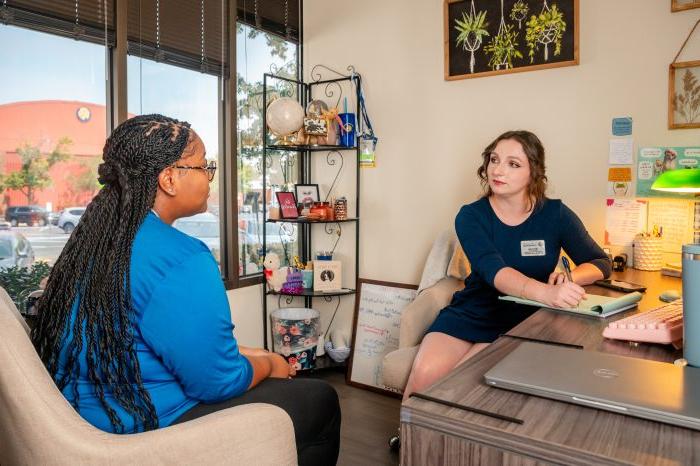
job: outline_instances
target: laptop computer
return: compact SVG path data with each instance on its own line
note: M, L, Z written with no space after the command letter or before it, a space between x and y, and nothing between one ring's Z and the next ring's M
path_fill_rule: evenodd
M563 401L694 429L700 431L700 368L686 367L642 359L529 342L524 342L484 375L487 384L496 387Z

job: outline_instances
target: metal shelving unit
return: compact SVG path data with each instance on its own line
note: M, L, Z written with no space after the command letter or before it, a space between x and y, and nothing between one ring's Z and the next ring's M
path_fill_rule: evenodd
M295 225L298 233L299 255L303 263L313 259L312 248L314 231L342 237L342 224L353 226L355 231L354 268L353 285L357 283L359 275L360 183L360 153L357 143L352 147L329 145L292 145L270 144L265 111L263 114L263 174L262 188L264 194L269 186L267 173L273 162L271 152L284 153L296 153L298 158L298 182L303 185L317 181L312 172L312 159L325 152L327 165L332 167L339 166L329 192L333 190L344 166L344 161L347 154L354 154L354 160L356 181L355 192L355 215L344 220L327 220L311 221L307 219L268 219L267 203L263 201L263 249L265 256L268 252L266 227L268 223L275 223ZM263 109L267 109L268 99L268 90L272 86L287 88L290 95L295 95L304 109L312 99L329 100L338 107L344 97L354 101L355 121L359 122L360 94L360 76L354 73L354 67L348 67L349 75L344 75L323 65L317 65L311 70L312 81L305 82L266 73L263 80ZM340 300L345 296L354 296L355 288L346 288L332 292L315 292L311 290L304 290L300 295L269 291L266 284L263 296L263 339L265 348L268 349L268 297L276 295L278 308L290 305L295 298L302 297L305 307L312 307L314 299L323 299L327 302L336 301L333 317L340 307ZM329 79L323 79L321 68L340 77Z

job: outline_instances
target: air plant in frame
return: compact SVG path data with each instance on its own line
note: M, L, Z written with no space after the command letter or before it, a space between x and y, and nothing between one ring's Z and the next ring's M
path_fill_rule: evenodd
M694 123L700 112L700 84L695 74L686 68L682 78L683 86L683 93L674 93L673 100L673 110L681 115L685 119L686 123Z
M563 14L554 3L550 9L546 0L544 0L543 9L538 16L533 15L527 24L525 39L529 49L530 64L534 61L535 52L539 50L540 45L544 45L544 61L548 61L549 55L549 44L555 44L554 56L560 55L561 50L563 34L566 30L566 23L563 18Z
M459 34L456 41L457 46L462 45L464 50L470 52L470 73L474 73L475 58L474 53L482 46L483 37L489 35L487 30L488 24L486 21L486 11L481 11L476 14L474 1L472 0L471 5L471 10L469 14L465 13L462 14L462 20L455 19L456 26L455 27Z
M521 29L521 25L522 21L526 18L529 11L529 5L522 0L517 0L513 6L509 15L511 20L517 21L519 30Z

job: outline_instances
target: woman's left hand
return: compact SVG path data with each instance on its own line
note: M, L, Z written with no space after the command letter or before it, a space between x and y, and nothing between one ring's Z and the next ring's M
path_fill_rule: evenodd
M562 272L556 271L555 269L549 276L548 281L547 283L551 285L555 285L563 283L566 281L566 275Z

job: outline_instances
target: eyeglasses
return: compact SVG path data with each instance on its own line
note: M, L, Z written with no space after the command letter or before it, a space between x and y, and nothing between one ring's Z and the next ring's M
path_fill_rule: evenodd
M210 182L214 179L217 167L216 161L210 161L209 163L203 166L190 166L174 165L173 168L184 169L189 169L206 170L208 179Z

